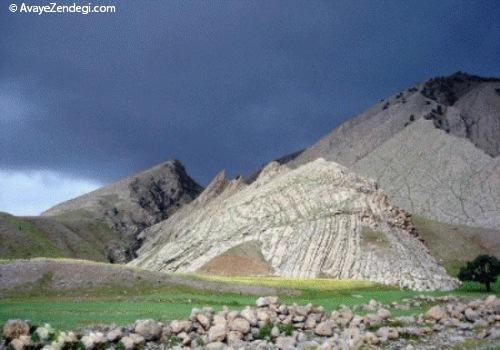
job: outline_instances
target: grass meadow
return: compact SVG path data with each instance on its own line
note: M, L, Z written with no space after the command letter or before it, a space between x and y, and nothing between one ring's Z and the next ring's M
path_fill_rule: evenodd
M0 299L0 323L13 318L28 319L37 324L48 322L58 329L77 329L92 325L107 324L125 325L138 319L149 318L165 321L187 317L193 307L210 306L217 310L224 305L237 309L254 304L256 296L242 293L220 293L216 290L191 288L172 285L149 285L142 282L125 288L113 286L93 290L51 291L44 290L25 292L20 290ZM375 299L386 304L420 294L441 295L453 294L469 297L482 297L486 295L482 286L474 283L466 283L453 292L440 292L422 293L394 288L363 281L316 279L292 279L268 277L232 277L193 275L181 275L187 279L194 279L200 281L216 281L220 283L234 283L240 285L258 285L278 288L281 301L287 303L322 305L328 312L342 305L351 306L366 303L371 299ZM421 308L406 310L390 309L395 316L422 312L426 305ZM493 285L496 293L500 292L500 282Z

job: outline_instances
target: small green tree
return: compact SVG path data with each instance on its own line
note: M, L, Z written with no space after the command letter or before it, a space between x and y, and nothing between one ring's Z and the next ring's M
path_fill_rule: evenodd
M465 267L464 265L460 270L458 277L461 281L471 281L478 282L485 285L487 292L491 292L491 284L497 281L497 277L500 273L500 261L495 257L487 255L480 255L472 261L467 263Z

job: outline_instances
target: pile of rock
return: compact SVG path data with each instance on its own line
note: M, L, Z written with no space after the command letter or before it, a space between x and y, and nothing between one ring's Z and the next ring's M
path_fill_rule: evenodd
M365 346L371 348L385 347L391 344L400 348L426 348L426 341L432 338L433 346L438 342L448 345L468 338L489 339L500 339L500 299L495 296L466 302L456 297L417 297L407 303L423 302L435 304L423 315L393 317L388 307L374 300L352 309L343 306L328 315L322 306L317 307L310 304L303 306L295 304L288 306L280 303L277 297L257 298L256 307L248 306L240 311L230 310L226 307L216 313L212 308L193 309L187 320L175 320L165 324L150 320L139 320L127 327L111 327L75 332L57 332L48 325L37 327L31 326L28 321L10 320L3 327L3 341L0 345L0 350L10 346L13 350L34 349L52 350L73 349L114 349L118 350L179 348L232 349L355 349ZM356 314L354 310L361 310L363 315Z

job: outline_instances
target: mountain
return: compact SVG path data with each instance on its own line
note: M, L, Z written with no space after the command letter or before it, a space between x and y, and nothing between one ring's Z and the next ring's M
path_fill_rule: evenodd
M275 162L269 164L252 184L247 185L241 177L228 182L221 172L202 194L171 217L145 230L145 242L138 251L138 257L130 265L154 270L186 272L202 271L226 274L270 274L288 277L324 277L367 280L420 290L451 289L457 284L428 253L417 232L411 224L407 213L391 204L386 194L379 190L375 182L360 177L336 163L319 159L292 170Z
M187 173L183 165L178 160L172 160L84 195L60 204L42 213L42 218L51 218L57 221L78 221L84 219L97 222L103 222L121 237L106 246L108 259L115 262L122 262L130 259L141 242L136 237L144 229L169 217L183 205L190 202L202 191L202 187L195 182Z
M500 223L500 80L495 78L483 78L459 72L447 77L435 78L412 87L380 102L368 110L340 125L313 145L292 158L287 164L292 167L296 167L320 157L337 162L365 176L375 179L397 205L415 214L446 223L498 229Z

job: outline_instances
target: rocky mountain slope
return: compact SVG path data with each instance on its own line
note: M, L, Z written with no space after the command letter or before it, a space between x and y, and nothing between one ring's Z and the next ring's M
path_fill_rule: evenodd
M183 205L192 201L203 189L186 172L182 164L176 160L172 160L135 175L119 181L92 192L60 204L42 213L42 217L55 219L59 221L87 219L104 222L113 230L119 233L121 238L108 245L107 250L108 257L111 261L122 262L130 259L140 243L136 236L144 229L169 217Z
M449 223L496 229L500 224L500 79L484 78L458 73L447 77L436 78L412 87L389 98L344 123L310 147L291 159L287 164L292 167L296 167L320 157L337 162L363 175L375 179L397 205L411 212L431 219Z
M128 264L154 270L186 272L209 270L216 272L220 269L225 273L239 273L249 260L255 264L254 274L271 274L289 277L324 277L367 280L420 290L453 288L456 284L428 253L411 223L407 213L391 205L387 197L373 181L359 177L338 164L319 159L293 170L274 162L268 165L250 186L240 178L228 182L221 173L197 199L166 220L143 231L145 242L138 252L138 258Z

